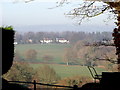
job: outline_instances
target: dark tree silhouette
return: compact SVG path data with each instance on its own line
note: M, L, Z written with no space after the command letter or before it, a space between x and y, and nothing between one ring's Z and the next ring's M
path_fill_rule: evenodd
M2 32L2 74L4 74L8 72L8 71L11 67L13 62L14 52L14 43L13 45L14 41L14 32L12 27L7 27L3 28L5 27L0 27ZM10 83L6 80L2 78L2 90L18 90L16 89L23 90L29 90L29 89L21 85L17 84L12 84Z

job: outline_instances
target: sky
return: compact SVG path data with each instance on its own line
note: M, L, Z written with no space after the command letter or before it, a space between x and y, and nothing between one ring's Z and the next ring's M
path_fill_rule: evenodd
M69 12L71 10L76 7L77 7L80 2L71 2L70 4L66 4L61 7L56 7L57 5L56 1L54 0L50 2L49 0L39 0L39 3L38 0L27 3L23 2L19 0L18 1L20 2L14 2L14 0L10 0L6 1L6 0L2 2L1 0L0 5L0 25L2 25L7 26L12 25L16 31L22 32L33 31L37 32L40 31L76 31L83 31L87 32L100 31L112 31L115 26L114 21L115 20L112 20L108 22L104 22L108 16L104 14L101 15L93 18L88 21L83 21L81 25L78 25L77 23L77 19L72 19L66 16L65 13Z

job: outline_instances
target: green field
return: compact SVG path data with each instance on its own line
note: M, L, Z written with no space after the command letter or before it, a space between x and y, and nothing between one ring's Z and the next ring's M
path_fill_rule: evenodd
M30 64L34 69L38 69L38 67L41 67L45 65L48 65L54 69L58 75L62 78L69 77L78 76L82 76L91 77L91 75L87 67L85 66L74 65L70 65L66 66L68 65L53 64L31 64L30 62ZM101 68L97 68L96 66L97 73L100 74L101 74L102 70L103 71L105 70Z
M63 60L63 56L65 51L64 49L70 47L70 44L19 44L15 46L16 50L19 51L20 55L21 53L22 58L25 58L25 52L30 49L33 49L37 51L38 52L37 56L37 60L35 61L42 61L42 57L46 55L49 55L53 57L53 58L52 62L56 63L60 63L64 61L61 60Z
M52 62L56 63L54 64L46 64L48 65L54 69L58 75L62 78L76 76L84 76L91 77L91 76L86 66L74 65L70 65L68 66L64 64L59 64L64 62L61 60L63 59L64 51L64 49L70 47L70 45L68 44L18 44L20 45L16 45L16 51L17 49L23 58L25 57L25 52L30 49L35 49L38 53L36 62L33 63L29 62L30 63L30 67L31 66L35 69L36 69L41 66L46 65L44 62L44 64L39 62L43 61L42 60L42 56L47 55L51 55L55 58L54 59ZM100 72L104 71L104 69L98 68L96 68L98 72Z

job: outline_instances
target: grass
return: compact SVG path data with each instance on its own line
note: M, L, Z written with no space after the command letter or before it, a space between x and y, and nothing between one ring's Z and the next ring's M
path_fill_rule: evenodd
M22 58L25 58L25 52L30 49L33 49L37 51L38 52L37 57L37 61L42 61L42 57L46 55L49 55L53 57L53 60L51 60L55 63L59 63L63 62L62 59L63 61L64 49L70 47L70 45L68 44L19 44L17 45L16 46L16 50L19 51L20 55L21 53Z
M48 65L53 68L60 77L63 78L75 76L82 76L91 77L91 76L86 66L72 65L66 66L68 65L62 65L58 63L63 63L63 61L64 49L70 47L70 45L68 44L19 44L17 45L16 46L16 50L19 51L19 52L24 59L25 57L25 52L30 49L35 49L38 53L36 63L31 63L30 61L30 65L35 69L36 69L41 66L46 65L46 64L41 64L40 61L42 61L42 57L45 55L50 55L54 57L55 58L51 61L57 64L47 64ZM96 68L98 72L100 72L104 70L100 68Z
M30 62L30 64L34 69L38 69L36 68L41 67L45 65L48 65L53 68L60 77L63 78L77 76L82 76L91 77L91 75L89 71L86 66L72 65L67 66L67 65L53 64L31 64ZM105 70L101 68L96 68L96 70L97 70L99 74L103 71Z

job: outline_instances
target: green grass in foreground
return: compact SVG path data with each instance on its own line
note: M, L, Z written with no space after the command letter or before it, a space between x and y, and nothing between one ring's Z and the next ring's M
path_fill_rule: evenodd
M91 77L91 75L87 67L85 66L71 65L68 66L66 65L52 64L29 64L35 69L36 69L41 66L46 65L48 65L53 68L60 77L63 78L75 76L82 76ZM95 69L99 72L97 73L100 73L105 70L101 68L97 68Z

